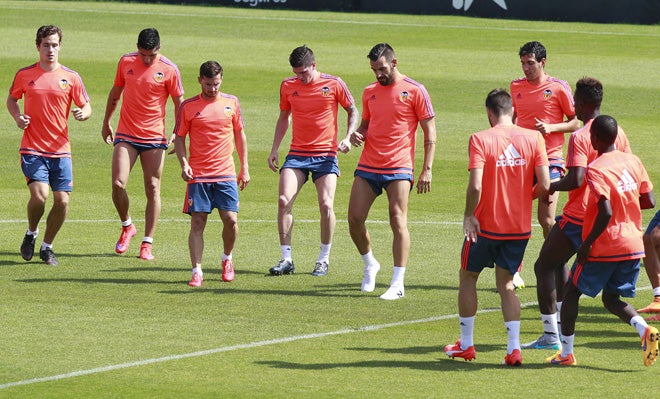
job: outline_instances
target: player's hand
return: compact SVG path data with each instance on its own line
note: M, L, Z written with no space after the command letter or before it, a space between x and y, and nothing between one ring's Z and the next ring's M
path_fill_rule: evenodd
M241 191L248 185L250 181L250 177L249 172L241 170L241 171L238 176L237 181L239 187Z
M537 118L535 118L536 123L535 126L536 130L543 134L547 134L551 133L551 130L549 128L549 124L546 123L542 121Z
M591 245L586 245L583 243L578 249L576 257L576 262L582 265L586 264L587 261L590 254L591 249Z
M103 141L107 144L112 144L113 142L113 130L111 126L103 126L102 129L101 133Z
M350 136L348 136L342 140L338 145L338 151L342 152L343 153L347 153L350 151L351 147Z
M364 143L365 137L363 134L356 131L355 131L353 132L352 132L349 139L351 144L354 146L358 147L362 145Z
M187 164L183 167L182 168L182 172L181 174L184 181L188 181L193 179L194 177L192 168L188 165Z
M176 152L175 144L174 143L175 135L173 134L170 138L167 144L170 149L167 153L167 155L170 155Z
M16 120L17 127L22 130L26 129L30 123L30 116L25 114L20 114Z
M417 193L419 194L423 194L431 191L431 186L432 174L431 170L426 170L428 171L423 171L420 175L417 185Z
M272 171L277 172L279 168L279 165L277 152L273 152L269 155L268 162L269 166Z
M473 242L477 242L477 234L480 233L480 225L478 219L473 215L464 218L463 226L464 234L467 240Z

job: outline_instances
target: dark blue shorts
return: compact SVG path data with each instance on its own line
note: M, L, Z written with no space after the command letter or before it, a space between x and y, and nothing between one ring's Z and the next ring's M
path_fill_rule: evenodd
M634 297L636 292L635 288L640 269L641 259L628 260L615 262L588 262L583 265L576 262L572 266L569 279L573 285L577 287L579 291L591 297L595 297L601 290L611 294L616 294L625 297Z
M652 230L660 223L660 210L658 210L651 221L650 222L645 232L645 236L651 234Z
M572 244L572 248L576 253L582 242L582 225L575 224L568 219L561 215L556 217L556 223L560 229L569 240Z
M146 151L156 149L167 150L168 146L167 144L155 143L137 143L133 141L127 140L128 139L115 138L114 145L115 145L121 142L126 143L130 145L140 153Z
M338 177L340 173L336 156L325 156L313 157L305 156L287 155L284 163L281 168L282 169L288 168L297 169L305 173L305 179L306 181L311 172L312 180L313 181L325 175L335 173Z
M522 261L528 241L528 239L516 240L496 240L488 238L479 235L476 242L472 242L468 240L464 240L461 256L461 269L479 273L486 267L492 268L496 265L509 271L512 275L516 273Z
M73 188L72 165L71 158L66 157L62 158L52 158L33 155L21 154L21 167L28 184L35 182L48 183L53 191L71 192Z
M398 180L405 180L411 182L411 191L412 189L414 179L413 175L405 173L383 174L379 174L375 173L367 172L360 170L355 170L354 175L355 176L365 179L371 188L377 196L381 195L383 190L390 182Z
M186 196L183 212L189 214L194 212L211 213L214 208L220 210L238 212L239 208L238 187L236 181L222 181L224 182L204 183L190 183L187 185Z

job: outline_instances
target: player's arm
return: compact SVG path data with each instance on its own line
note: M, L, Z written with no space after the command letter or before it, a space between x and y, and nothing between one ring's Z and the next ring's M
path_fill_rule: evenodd
M19 104L19 99L14 98L10 93L7 99L6 103L8 111L14 120L18 128L23 130L26 129L30 122L30 118L28 115L22 114Z
M583 184L584 180L585 173L586 167L569 167L568 172L563 178L550 184L550 195L558 191L570 191L579 188Z
M74 117L77 121L84 121L88 119L91 115L92 114L92 110L90 102L86 102L82 107L72 109L71 112Z
M362 119L360 124L355 131L351 132L349 140L352 145L357 147L362 145L366 139L366 134L368 130L369 124L369 119Z
M474 168L470 169L469 180L466 192L466 195L463 226L466 239L476 243L478 233L480 233L480 227L479 222L474 213L480 200L482 190L483 168Z
M110 124L111 118L115 111L121 97L123 91L123 87L117 86L113 86L108 95L108 98L106 104L105 114L102 126L102 130L101 134L103 139L106 143L111 144L113 140L113 130Z
M580 122L574 114L566 120L562 122L554 124L546 123L542 121L535 117L536 124L535 126L537 130L543 134L546 134L555 132L570 133L576 130L580 127Z
M419 122L424 134L424 154L422 166L422 170L421 170L417 185L417 193L425 193L431 191L432 169L435 150L436 139L437 135L435 121L436 118L432 117Z
M600 196L598 203L598 213L592 228L579 248L577 252L577 262L583 264L587 261L592 245L595 241L606 229L612 216L611 202L606 197Z
M548 192L550 188L550 182L549 169L547 165L540 165L535 167L536 184L534 186L534 190L533 194L534 198L542 198L548 195Z
M174 106L174 111L175 115L177 114L180 106L184 99L182 94L179 96L172 96L172 102ZM174 132L168 142L168 146L174 143L175 136ZM173 149L168 152L168 154L170 154L177 151Z
M347 132L345 137L338 145L338 150L343 153L348 153L351 148L351 141L350 143L351 134L355 129L357 125L358 121L359 113L357 108L353 103L349 106L344 108L347 113Z
M281 143L288 129L290 124L291 110L281 110L276 124L273 142L271 152L268 159L269 166L273 171L277 171L279 167L278 156L278 150Z
M234 132L234 138L236 146L236 150L238 154L240 165L240 169L237 178L237 182L241 191L245 188L250 181L249 169L248 164L248 158L247 139L245 133L243 129L238 132Z
M655 199L653 191L650 191L646 193L640 193L640 198L639 196L640 204L640 208L643 209L650 209L655 207Z
M188 162L187 154L187 150L185 137L179 136L178 134L174 134L173 137L174 146L174 150L178 159L180 163L182 172L181 174L184 181L187 181L193 179L193 172Z

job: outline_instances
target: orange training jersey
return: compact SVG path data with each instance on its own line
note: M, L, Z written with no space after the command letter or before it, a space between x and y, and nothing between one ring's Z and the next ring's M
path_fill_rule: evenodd
M148 68L141 60L137 52L123 55L119 62L115 79L114 86L123 88L122 103L116 137L140 144L168 144L165 135L165 117L167 100L169 96L176 97L183 95L183 88L178 67L164 56L158 54L156 59Z
M598 152L592 147L590 136L590 129L593 119L591 119L580 129L572 133L569 140L566 163L566 168L575 167L580 167L585 168L594 160L598 157ZM563 209L563 216L574 224L583 225L584 213L587 205L588 193L588 186L585 180L581 186L568 192L568 198ZM615 142L616 148L623 152L630 153L630 145L627 136L619 125L617 137Z
M72 101L80 108L89 102L89 98L81 78L76 72L61 65L55 71L45 71L36 63L30 66L20 69L16 74L10 90L10 96L16 99L24 98L23 113L30 117L30 123L24 131L19 152L23 154L27 154L54 158L71 157L71 148L68 133L68 117Z
M481 232L479 235L496 240L511 240L528 239L531 235L533 189L536 166L549 166L544 139L539 132L515 126L498 126L473 134L469 141L469 160L468 169L483 169L482 189L480 201L475 211L475 216L479 220Z
M178 109L174 133L182 137L189 135L189 164L192 169L194 178L187 183L214 182L236 180L236 174L233 160L234 142L234 135L240 133L244 128L239 100L234 96L220 92L214 101L208 101L199 95L184 101Z
M292 137L289 154L301 156L337 156L337 139L338 127L337 122L338 106L347 107L354 103L354 99L343 81L339 77L320 73L318 77L308 84L302 84L297 77L291 77L283 80L280 89L280 110L291 110L292 120Z
M423 85L404 75L398 82L385 86L375 82L367 86L364 90L362 99L363 109L362 119L369 121L363 151L356 169L367 172L382 174L390 174L399 173L414 174L415 137L419 122L434 117L434 112L429 95Z
M536 118L543 122L553 124L563 122L565 114L569 118L575 116L574 102L570 86L563 80L547 76L546 80L538 85L532 85L524 78L511 81L510 90L516 115L516 124L524 128L535 129ZM565 140L563 132L554 132L542 135L546 142L546 148L550 161L563 159L563 147Z
M643 258L645 253L643 243L642 217L639 200L640 194L652 191L653 186L645 169L639 158L634 155L615 150L601 155L588 166L586 172L586 179L590 190L583 229L583 241L587 236L593 227L598 211L598 202L601 197L609 199L612 210L612 215L606 230L594 241L588 261L600 261L613 262L625 260Z

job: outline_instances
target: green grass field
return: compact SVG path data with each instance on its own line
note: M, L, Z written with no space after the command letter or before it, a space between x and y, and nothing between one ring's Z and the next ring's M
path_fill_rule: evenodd
M542 364L549 351L523 351L524 367L513 369L501 366L507 343L492 272L485 272L480 282L480 306L475 335L477 359L471 363L446 358L441 348L459 337L456 301L469 134L488 126L483 104L486 92L522 75L516 51L525 41L540 40L548 49L547 71L573 84L584 75L598 77L605 85L603 112L617 117L656 184L660 181L657 130L660 125L660 27L490 20L450 17L291 12L225 8L112 3L3 1L0 5L0 36L2 40L0 86L6 93L17 69L38 60L33 38L39 25L58 24L65 33L59 61L80 73L92 100L93 118L83 123L71 122L75 184L69 216L54 245L61 266L53 268L36 261L24 263L18 251L26 226L25 206L28 195L17 157L21 134L5 110L0 113L0 167L3 172L0 195L0 397L27 398L311 397L316 398L416 397L625 397L654 382L659 366L644 368L636 332L602 309L600 299L583 299L577 325L575 353L579 366L567 370ZM294 254L298 274L278 278L266 277L267 270L279 259L276 219L277 176L266 167L278 110L278 90L281 79L292 74L287 59L292 48L305 43L315 51L319 70L343 77L359 103L362 88L374 80L366 55L372 45L387 40L396 49L400 71L425 84L435 105L439 137L434 168L433 192L423 195L411 194L409 222L413 243L404 299L391 302L377 300L389 283L392 267L382 268L375 293L360 293L362 262L347 233L346 210L353 171L360 149L339 157L343 172L336 194L337 225L328 277L309 276L318 251L318 211L313 187L305 187L295 205ZM220 282L221 225L216 213L206 229L205 284L200 290L187 287L190 271L187 241L189 218L181 213L185 185L174 155L166 160L162 191L163 208L154 246L155 262L139 261L135 242L125 257L113 254L120 226L110 197L111 147L101 142L100 127L119 56L134 50L138 31L154 25L161 33L162 53L179 65L188 98L200 91L196 78L199 65L210 58L220 61L225 70L223 91L239 96L247 126L252 183L241 194L240 235L233 255L238 274L231 284ZM542 241L537 225L525 259L521 342L533 341L541 331L532 266ZM384 197L372 209L369 224L375 254L383 265L391 265L391 240ZM135 167L129 186L132 214L141 235L144 204L140 166ZM639 308L652 298L647 278L641 274L634 305ZM289 143L285 141L279 154L282 160ZM168 130L174 126L170 108ZM655 211L644 211L647 222Z

